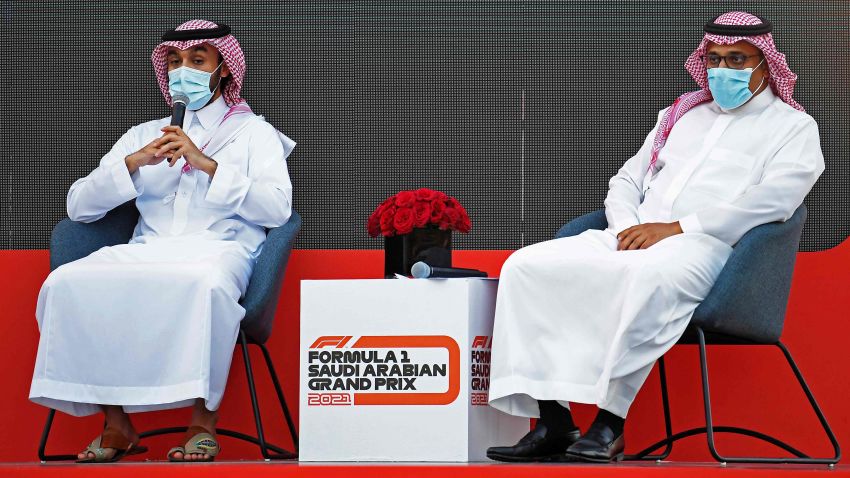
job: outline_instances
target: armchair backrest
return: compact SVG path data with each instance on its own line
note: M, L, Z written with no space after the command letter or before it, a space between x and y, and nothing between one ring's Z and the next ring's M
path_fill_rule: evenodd
M89 223L76 222L66 218L59 222L52 230L50 244L50 265L51 271L62 265L82 258L103 247L128 243L139 218L139 213L135 206L135 201L131 200L109 211L106 216L97 221Z
M245 295L240 303L246 310L246 314L241 323L242 328L250 339L257 343L265 343L271 334L278 301L290 253L302 223L300 216L294 209L287 223L281 226L268 231L266 241L254 267Z

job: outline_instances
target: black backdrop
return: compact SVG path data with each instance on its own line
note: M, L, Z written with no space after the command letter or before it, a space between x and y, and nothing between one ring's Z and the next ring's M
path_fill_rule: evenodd
M700 39L704 21L728 9L743 9L772 18L777 42L800 77L796 96L819 123L827 170L807 200L810 214L801 249L819 250L836 245L848 236L848 168L850 92L850 1L699 2L695 1L417 1L157 2L137 0L70 2L0 1L0 249L46 248L51 227L64 215L64 198L70 184L94 168L101 157L129 126L169 114L154 80L149 57L162 32L194 17L230 23L247 56L248 70L243 95L256 111L299 143L288 164L295 188L295 206L306 219L298 248L378 248L382 242L365 234L365 221L374 206L401 188L432 187L456 196L472 214L473 233L454 239L461 249L511 249L550 238L558 226L573 216L601 207L609 177L636 151L661 109L694 84L681 65Z

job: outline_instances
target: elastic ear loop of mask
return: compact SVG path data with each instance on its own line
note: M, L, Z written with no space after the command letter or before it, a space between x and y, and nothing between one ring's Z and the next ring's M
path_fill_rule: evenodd
M222 80L222 76L219 76L219 79L215 88L211 91L213 95L215 94L216 90L218 90ZM215 73L220 69L223 64L224 66L224 62L222 59L222 61L216 69L211 72L211 75Z
M767 77L768 76L763 74L762 80L760 82L756 90L754 90L758 93ZM762 61L754 68L753 67L753 72L761 66L766 60L767 59L763 57Z

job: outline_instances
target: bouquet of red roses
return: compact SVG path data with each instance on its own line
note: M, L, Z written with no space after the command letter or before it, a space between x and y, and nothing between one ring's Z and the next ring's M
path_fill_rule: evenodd
M421 189L402 191L386 199L382 204L378 206L368 219L367 228L369 235L373 237L402 235L410 233L415 228L437 227L441 230L455 230L467 234L471 229L471 222L467 212L456 199L441 192L425 188Z

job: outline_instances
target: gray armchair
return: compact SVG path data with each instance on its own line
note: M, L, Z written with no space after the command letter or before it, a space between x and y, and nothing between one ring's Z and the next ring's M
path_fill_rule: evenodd
M225 429L219 429L218 434L248 441L257 445L265 459L297 459L298 438L296 429L285 400L283 392L268 351L265 345L271 334L279 296L289 255L301 226L301 216L293 210L292 215L286 224L268 231L266 241L254 267L246 292L240 303L247 311L241 323L239 338L246 370L248 386L257 430L257 437ZM67 218L59 222L52 231L50 246L50 266L52 271L62 265L84 257L103 247L126 243L130 240L139 216L133 200L112 210L103 218L92 223L74 222ZM296 451L292 452L266 442L256 391L248 348L249 343L260 346ZM50 409L37 453L41 461L64 460L76 459L76 455L46 455L45 450L55 411ZM174 427L148 431L140 434L142 438L164 434L185 432L186 427Z
M672 434L664 358L659 358L659 368L666 434L666 438L627 458L637 460L666 458L672 450L673 443L682 438L705 433L712 456L719 462L835 464L841 459L840 447L819 406L787 348L780 341L800 237L807 213L806 207L802 204L788 221L761 225L747 232L734 247L733 251L709 294L695 311L688 328L678 343L699 345L706 426ZM809 401L834 449L834 458L812 458L787 444L765 434L744 428L713 425L710 400L706 353L706 344L719 345L773 345L781 350ZM745 435L768 442L790 453L794 457L727 457L720 455L716 448L714 436L718 432ZM574 236L590 229L604 230L608 226L604 210L599 210L572 220L557 232L556 238ZM651 454L663 447L664 451L659 454Z

